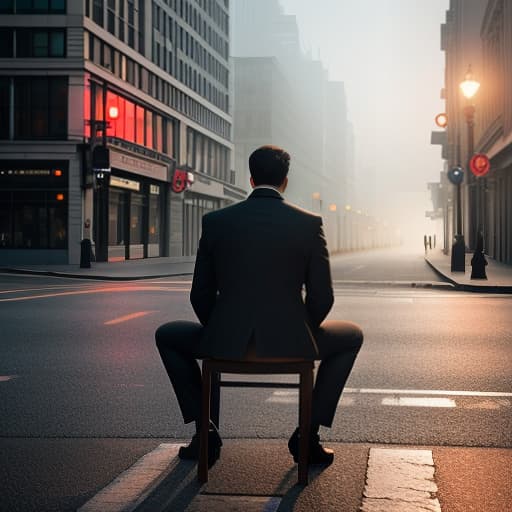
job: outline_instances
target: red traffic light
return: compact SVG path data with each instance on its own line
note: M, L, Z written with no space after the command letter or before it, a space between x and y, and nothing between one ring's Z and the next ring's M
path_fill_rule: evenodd
M475 176L480 177L485 175L489 172L490 168L490 162L488 158L485 154L474 154L469 163L470 169Z

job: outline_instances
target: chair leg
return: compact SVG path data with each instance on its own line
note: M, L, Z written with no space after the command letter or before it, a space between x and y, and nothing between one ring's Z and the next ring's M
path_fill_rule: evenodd
M200 448L198 464L198 480L200 484L208 482L208 432L209 428L210 406L211 380L211 373L207 362L203 361L202 370L202 391L201 408L200 431Z
M300 485L308 485L308 470L309 448L309 443L311 424L312 396L313 380L313 370L309 369L300 373L299 400L299 451L298 474L298 481Z
M218 429L220 428L219 424L220 406L220 382L221 376L219 372L212 372L211 377L211 389L210 412L210 418L217 428Z

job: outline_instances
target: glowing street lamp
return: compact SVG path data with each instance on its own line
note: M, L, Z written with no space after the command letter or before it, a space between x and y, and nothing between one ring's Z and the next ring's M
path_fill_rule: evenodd
M471 65L469 65L468 70L466 74L463 82L461 82L459 86L464 96L468 99L473 98L477 92L481 84L475 80L474 80L471 68Z

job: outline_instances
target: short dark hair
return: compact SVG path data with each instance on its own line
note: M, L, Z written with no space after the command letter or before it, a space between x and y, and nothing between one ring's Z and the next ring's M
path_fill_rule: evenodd
M278 187L283 183L289 171L290 155L283 149L279 147L271 145L265 145L255 150L249 157L249 167L251 176L255 185L270 185Z

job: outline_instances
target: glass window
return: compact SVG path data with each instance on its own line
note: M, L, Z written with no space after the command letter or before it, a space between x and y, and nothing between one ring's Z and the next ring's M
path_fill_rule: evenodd
M65 138L67 131L67 78L27 77L16 77L14 83L15 102L14 106L15 118L15 137L23 139L40 138Z
M9 139L9 128L10 122L9 118L10 108L10 79L6 77L0 77L0 139Z
M33 57L47 57L49 53L48 49L49 43L48 31L44 31L36 30L33 34Z
M17 57L23 58L40 57L46 58L49 57L61 57L65 56L65 31L62 29L31 29L21 28L16 30L16 49Z
M194 157L194 133L190 128L187 132L187 165L192 168L196 167L195 166Z
M172 120L167 120L165 124L165 146L164 151L169 155L174 156L174 124Z
M112 10L108 10L107 17L107 29L111 34L115 35L115 14Z
M16 56L22 58L27 58L32 56L32 35L30 29L26 29L18 28L16 31Z
M154 148L153 129L153 114L150 110L146 110L146 146L150 148Z
M62 29L57 31L50 31L50 38L49 57L61 57L65 56L65 33Z
M138 138L138 129L136 130L136 109L135 104L127 100L125 102L126 117L125 126L125 139L131 142L136 142L136 135Z
M92 18L94 22L101 26L103 26L104 22L104 1L102 0L93 0L93 14Z
M0 212L2 212L0 224L0 247L31 249L65 249L67 245L67 190L52 191L31 191L17 190L15 191L2 193L0 197Z
M155 147L154 149L160 152L164 151L163 150L163 120L161 116L159 115L154 115L155 127Z
M48 110L49 84L48 80L39 78L34 78L29 86L31 89L30 93L31 97L31 104L32 130L31 136L38 138L43 138L48 132Z
M50 9L55 12L65 12L65 0L50 0Z
M13 51L13 29L5 28L0 28L0 58L10 58L14 56Z
M12 13L14 9L14 0L0 0L0 13Z
M143 107L136 106L136 140L137 144L144 145L145 142L144 135L145 120Z
M65 13L65 9L66 5L65 0L16 0L16 12L22 14L51 13ZM2 4L13 5L13 0L2 0L0 3L0 13ZM12 6L10 12L12 12Z

